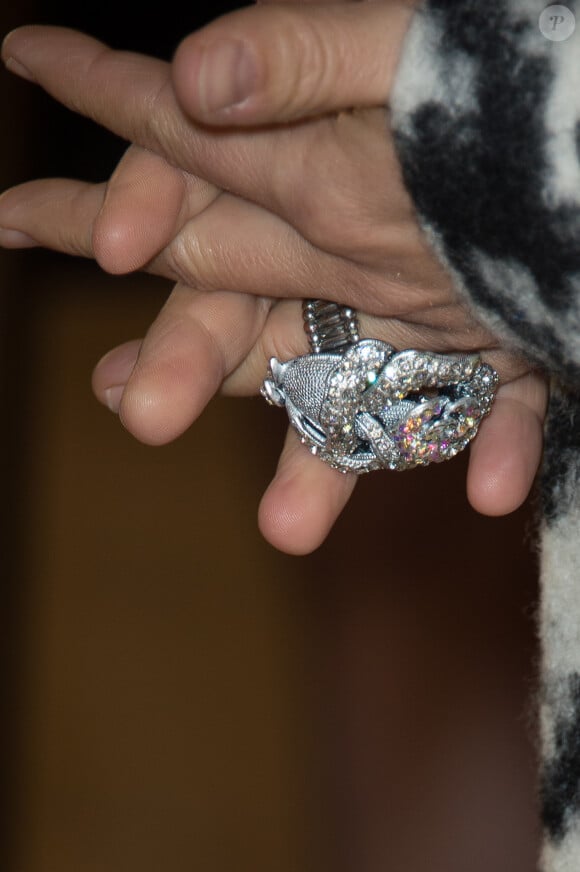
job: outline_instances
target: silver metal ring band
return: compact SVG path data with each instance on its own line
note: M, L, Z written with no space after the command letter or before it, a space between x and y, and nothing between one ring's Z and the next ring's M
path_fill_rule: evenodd
M342 306L334 302L317 299L303 301L302 309L304 324L312 352L317 353L345 350L349 346L360 341L358 319L355 311L349 307Z

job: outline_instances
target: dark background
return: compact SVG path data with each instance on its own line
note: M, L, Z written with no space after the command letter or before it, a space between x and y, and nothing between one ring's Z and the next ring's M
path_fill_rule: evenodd
M166 283L141 276L112 279L86 263L41 251L1 252L3 496L2 623L0 658L3 674L3 868L10 872L146 872L163 869L366 872L533 872L536 844L533 687L536 568L529 544L534 524L530 505L507 519L484 519L470 510L464 495L465 458L417 473L367 476L325 546L309 558L288 558L263 543L255 527L256 504L273 471L284 422L259 401L216 400L192 430L173 445L157 450L138 445L92 397L89 384L92 365L113 344L142 334L169 291ZM2 188L41 175L67 175L101 182L112 170L125 144L60 107L28 83L2 72L0 90L4 118L0 167ZM227 7L193 8L188 16L168 5L153 7L25 3L0 14L3 33L24 22L60 24L88 31L115 46L169 58L182 36Z

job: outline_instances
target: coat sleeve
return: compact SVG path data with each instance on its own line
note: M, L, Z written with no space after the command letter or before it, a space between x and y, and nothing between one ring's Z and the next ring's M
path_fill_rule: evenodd
M545 834L542 862L543 872L566 872L580 868L580 128L580 0L570 0L552 10L537 0L428 0L418 8L405 39L391 101L391 122L405 182L413 199L421 226L464 300L495 333L544 369L552 380L541 485L541 604L539 612L542 660L539 688L539 714L542 750L541 798Z

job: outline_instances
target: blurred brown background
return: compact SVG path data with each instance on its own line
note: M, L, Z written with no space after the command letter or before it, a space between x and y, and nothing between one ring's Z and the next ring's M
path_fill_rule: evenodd
M1 252L3 499L2 503L3 845L2 868L9 872L146 872L161 870L284 872L533 872L536 847L533 726L535 563L530 551L531 510L498 521L475 516L464 496L465 460L404 475L367 476L325 546L307 559L276 554L258 535L255 519L259 498L273 471L285 422L261 401L216 400L192 430L171 447L141 447L92 397L89 383L92 366L115 343L141 335L168 293L166 284L140 276L113 280L87 264L40 252ZM2 72L0 86L4 118L0 167L2 187L39 175L66 174L100 181L111 171L123 145L54 105L31 86ZM169 57L180 36L226 7L209 6L188 18L167 6L154 12L125 6L123 20L106 8L24 2L16 12L0 12L3 33L19 23L38 21L79 27L124 47Z

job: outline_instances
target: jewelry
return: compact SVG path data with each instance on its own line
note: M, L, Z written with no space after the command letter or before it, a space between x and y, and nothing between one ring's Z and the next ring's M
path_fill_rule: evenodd
M269 404L286 407L290 422L312 453L342 472L362 473L378 469L404 470L449 459L464 449L477 433L481 421L490 411L499 379L497 373L476 354L440 354L410 349L399 351L387 343L376 339L360 340L357 315L348 307L321 300L306 300L303 304L303 316L312 352L283 363L272 357L261 392Z

